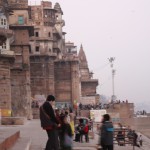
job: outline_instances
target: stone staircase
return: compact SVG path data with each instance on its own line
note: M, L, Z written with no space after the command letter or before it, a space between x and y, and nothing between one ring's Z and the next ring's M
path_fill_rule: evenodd
M29 150L31 145L31 139L27 138L19 138L16 142L9 150Z
M20 137L20 131L16 130L8 130L10 129L6 130L6 129L4 130L0 128L0 150L39 150L43 149L39 147L35 147L31 145L31 139L29 138L24 137Z
M19 138L20 136L20 131L13 131L9 130L11 131L5 130L0 130L0 150L7 150L11 148L13 145L14 147L14 145Z
M44 148L37 143L37 145L33 145L31 139L26 137L20 137L20 131L14 130L13 131L9 130L1 131L0 129L0 150L44 150ZM96 150L95 146L92 145L87 143L86 144L80 143L76 143L73 148L73 150Z

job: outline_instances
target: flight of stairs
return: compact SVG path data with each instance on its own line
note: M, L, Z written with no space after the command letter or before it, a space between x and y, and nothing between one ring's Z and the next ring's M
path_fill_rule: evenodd
M16 130L1 130L0 128L0 150L42 150L42 148L40 146L32 145L31 139L26 137L21 137L20 135L20 131Z

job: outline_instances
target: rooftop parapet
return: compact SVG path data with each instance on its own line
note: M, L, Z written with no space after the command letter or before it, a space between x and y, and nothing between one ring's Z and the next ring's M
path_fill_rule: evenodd
M28 0L9 0L8 3L11 9L16 9L14 10L19 9L28 9Z
M48 1L42 1L41 4L43 7L43 9L52 9L52 3Z

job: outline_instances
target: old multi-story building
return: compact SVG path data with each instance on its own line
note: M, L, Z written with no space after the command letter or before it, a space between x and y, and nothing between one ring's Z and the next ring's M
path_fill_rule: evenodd
M2 116L3 115L5 111L5 115L10 115L11 113L11 87L10 72L11 64L13 63L15 59L13 51L10 51L10 43L9 45L10 39L13 35L13 33L9 28L8 15L9 17L11 10L10 12L9 6L6 0L5 1L1 0L0 3L0 88L0 108L2 112Z
M46 2L42 1L40 6L31 6L31 10L32 24L33 24L35 29L34 36L30 38L31 49L30 56L30 60L31 70L30 68L31 74L31 86L32 96L38 95L41 94L46 96L50 93L55 95L54 84L54 60L58 58L62 57L62 48L64 47L64 43L63 34L60 28L62 28L64 22L61 18L62 13L61 9L57 3L55 6L59 11L53 8L52 10L52 3L50 2ZM56 28L56 20L59 15L59 21L57 25L58 28Z
M33 35L34 33L34 27L30 25L28 5L28 0L18 0L20 1L13 0L9 0L9 4L12 10L13 10L13 14L9 18L9 25L11 30L13 30L14 34L13 38L10 44L12 52L13 50L15 54L15 62L12 67L11 70L11 89L12 101L11 99L12 107L12 114L15 116L23 116L30 117L31 113L31 100L30 79L30 69L29 52L30 50L29 37Z
M6 0L0 0L0 46L1 54L4 50L6 53L6 50L10 50L9 38L12 36L12 31L10 30L9 29L8 16L12 14L12 10L10 8L8 4L8 1Z
M79 99L74 92L73 88L74 88L76 82L72 78L73 75L74 77L74 67L78 67L78 60L74 61L76 60L71 61L71 59L67 57L65 57L66 52L65 51L65 32L63 32L64 21L62 18L63 13L59 4L57 2L54 6L54 8L52 8L52 3L50 2L46 2L42 1L40 6L31 6L31 11L32 23L35 27L35 31L34 36L30 38L31 48L30 58L31 74L31 89L32 97L35 97L37 95L44 95L45 97L49 94L54 94L56 97L58 106L59 104L68 103L69 106L72 103L73 99ZM76 62L77 64L74 63Z
M79 62L84 63L83 61L79 60L81 53L78 58L77 49L72 42L65 43L65 32L63 32L63 27L65 24L62 18L63 13L61 7L57 2L52 8L52 3L43 1L42 0L41 5L32 6L30 7L31 13L32 24L34 25L35 29L34 36L30 38L31 50L30 56L31 86L31 91L32 97L36 97L36 95L44 95L45 97L49 94L54 94L56 97L57 107L72 106L76 102L80 102L81 94L86 93L84 96L94 96L95 98L96 92L96 87L98 84L98 80L91 79L90 74L88 70L88 65L84 68L82 66ZM84 69L85 69L87 69L86 75L88 76L83 82L82 78L84 78L82 73ZM81 82L80 79L80 70L81 72ZM86 88L84 82L88 86Z
M77 47L71 42L65 42L65 33L63 30L63 26L66 24L62 18L63 12L58 2L53 7L51 2L46 1L42 1L40 5L32 6L28 6L28 0L8 0L10 8L13 12L12 16L5 15L1 15L1 20L0 37L3 36L3 42L0 47L1 51L0 58L0 85L4 85L1 89L0 95L3 99L0 99L1 105L1 109L3 107L11 110L13 116L22 116L30 118L31 114L31 97L35 98L37 95L41 95L46 98L47 94L52 94L56 96L56 103L57 107L73 106L74 103L81 102L85 98L92 98L92 101L96 101L96 88L98 84L98 80L92 79L92 74L89 70L85 54L82 47L81 48L79 54L77 52ZM4 34L3 30L8 32ZM11 51L13 55L9 55Z

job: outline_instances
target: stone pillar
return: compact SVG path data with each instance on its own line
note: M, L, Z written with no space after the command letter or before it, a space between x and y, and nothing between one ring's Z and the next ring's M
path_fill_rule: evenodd
M11 83L10 70L10 66L14 61L14 56L1 55L0 53L0 88L1 86L0 91L0 109L4 109L11 110Z
M74 101L79 102L80 100L79 101L80 96L80 92L79 89L80 91L79 82L79 65L78 61L72 61L71 64L71 78L72 92L71 90L72 94L71 92L72 96L72 104L74 104Z
M13 116L24 117L28 117L26 118L30 119L32 118L31 105L31 98L30 81L30 71L29 54L29 46L23 45L21 46L16 46L15 49L17 49L20 54L20 60L18 56L16 59L16 61L14 65L11 70L11 75L12 81L11 79L12 85L12 93L11 91L12 97L12 112Z
M55 83L54 68L54 60L51 60L47 65L47 71L48 69L47 74L48 77L46 81L48 85L47 88L47 93L46 98L48 94L49 95L50 94L55 95Z

